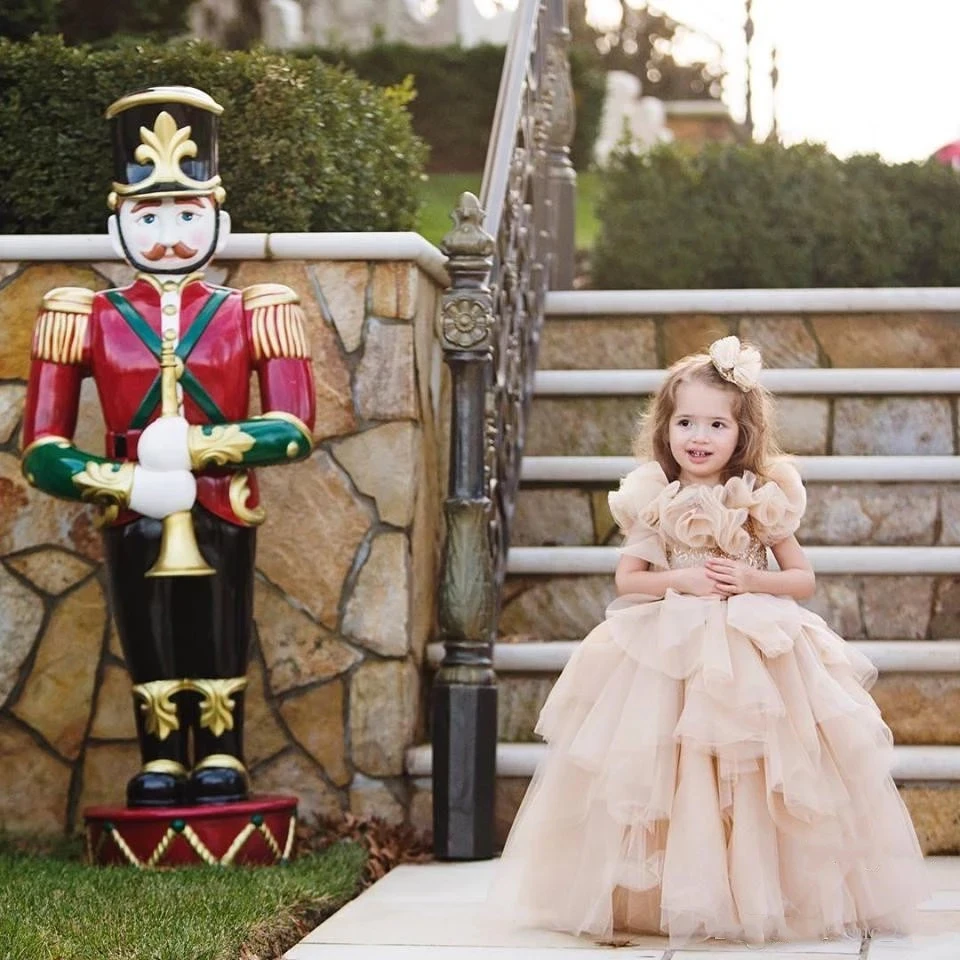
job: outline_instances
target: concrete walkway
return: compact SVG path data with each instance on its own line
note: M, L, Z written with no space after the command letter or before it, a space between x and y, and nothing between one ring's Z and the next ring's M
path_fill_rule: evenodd
M492 862L448 864L442 863L399 867L339 911L285 955L288 960L598 960L604 953L616 960L705 960L712 957L740 960L757 957L790 960L960 960L960 857L931 857L927 861L935 894L923 907L921 935L907 939L846 940L780 944L759 948L717 942L670 950L664 938L624 937L614 944L600 945L585 939L547 931L513 929L493 921L483 905L492 872Z

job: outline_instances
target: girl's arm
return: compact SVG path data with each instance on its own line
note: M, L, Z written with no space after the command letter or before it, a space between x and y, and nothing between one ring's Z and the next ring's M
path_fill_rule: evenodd
M622 555L617 566L615 581L618 596L629 594L643 594L649 596L664 597L668 590L700 596L718 596L722 595L704 567L659 571L650 571L648 562L628 555Z
M706 564L708 575L715 581L717 590L727 596L743 593L763 593L782 596L789 596L796 600L804 600L813 596L815 589L815 575L795 536L791 536L770 547L781 569L774 571L758 570L740 562L724 559L710 559Z

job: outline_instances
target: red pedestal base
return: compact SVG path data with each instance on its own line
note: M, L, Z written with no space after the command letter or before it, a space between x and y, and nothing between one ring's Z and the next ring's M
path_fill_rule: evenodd
M263 796L236 803L201 806L157 808L93 807L83 810L90 863L101 865L131 865L142 868L194 865L266 865L286 863L292 855L296 823L297 798L288 796Z

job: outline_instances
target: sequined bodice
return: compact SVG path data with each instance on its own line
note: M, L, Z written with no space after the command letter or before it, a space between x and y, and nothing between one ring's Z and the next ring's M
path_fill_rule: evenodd
M684 544L667 541L665 545L665 552L670 569L703 566L706 560L712 558L724 558L741 561L752 567L762 570L768 569L766 546L751 532L749 547L742 555L734 556L726 553L718 547L692 548Z
M731 477L723 484L682 486L678 480L669 481L657 460L644 462L624 478L619 489L608 496L611 511L625 536L623 552L645 561L654 569L672 569L702 566L710 557L731 559L761 570L767 569L767 548L794 534L803 515L806 499L801 479L795 468L786 461L780 460L770 464L765 471L766 479L758 485L756 475L748 471Z

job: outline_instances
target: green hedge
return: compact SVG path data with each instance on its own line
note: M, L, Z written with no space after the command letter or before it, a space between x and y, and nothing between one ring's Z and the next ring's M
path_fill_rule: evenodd
M890 165L875 156L858 156L842 162L818 145L805 144L786 148L769 143L742 146L712 145L696 155L679 147L661 147L645 155L616 151L604 176L598 215L601 225L594 252L593 286L606 289L892 286L952 286L960 283L960 178L953 170L933 162Z
M417 96L410 106L415 131L431 146L429 169L433 172L482 172L495 109L504 55L504 47L489 45L466 48L459 46L428 48L399 44L379 44L361 51L332 50L313 48L301 51L301 56L318 56L329 62L341 64L353 70L361 77L379 85L397 84L407 76L413 76ZM578 124L570 153L578 170L590 166L593 147L598 136L605 93L605 77L597 59L574 49L570 57Z
M951 286L960 284L960 179L954 171L933 162L890 165L875 156L857 156L843 162L813 143L786 148L775 144L717 145L696 154L677 146L659 148L643 156L616 150L604 175L598 214L601 229L594 249L593 286L603 289L790 287Z
M413 133L405 105L413 92L404 88L381 90L317 59L288 58L262 52L224 52L202 44L152 45L103 50L65 46L60 39L47 37L20 44L0 40L0 233L102 233L108 212L104 203L112 180L111 148L104 110L118 96L152 84L186 84L205 89L224 106L220 143L221 171L235 228L244 231L400 230L413 228L418 206L418 185L427 149Z

